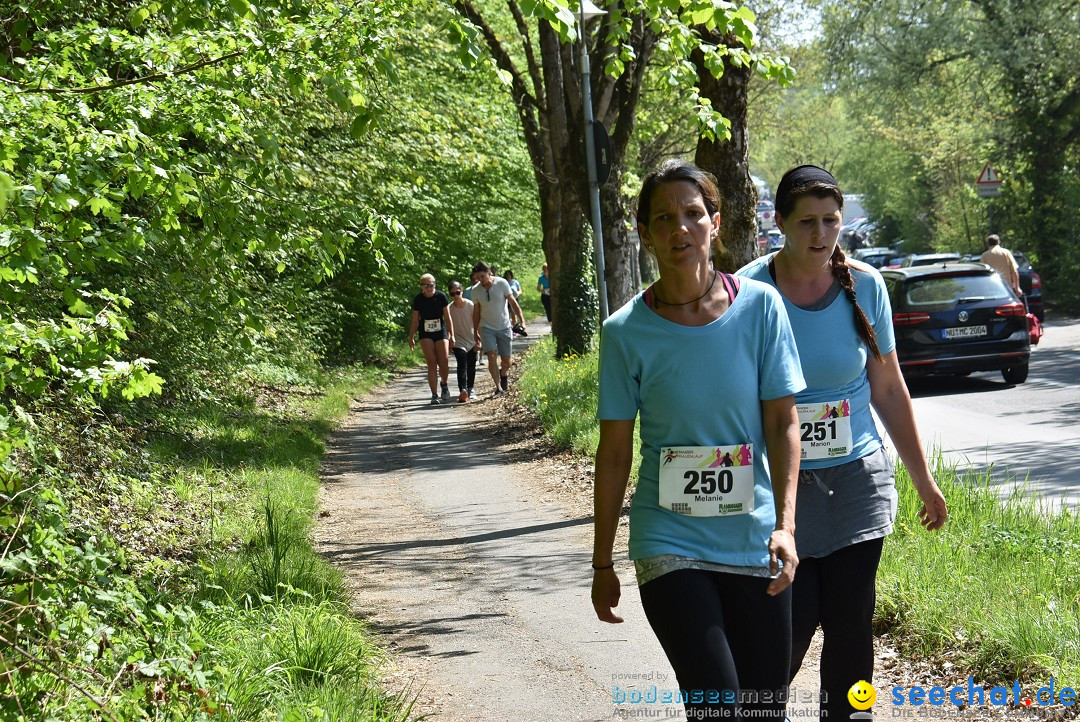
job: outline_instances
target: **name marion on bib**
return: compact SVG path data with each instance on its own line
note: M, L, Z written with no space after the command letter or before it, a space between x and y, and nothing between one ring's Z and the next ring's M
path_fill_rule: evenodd
M852 437L849 399L807 404L801 404L796 406L800 424L801 460L807 460L838 458L849 455L852 450Z
M661 507L689 516L708 517L748 514L754 510L754 473L752 444L747 443L728 446L680 446L662 447L659 462L659 502Z

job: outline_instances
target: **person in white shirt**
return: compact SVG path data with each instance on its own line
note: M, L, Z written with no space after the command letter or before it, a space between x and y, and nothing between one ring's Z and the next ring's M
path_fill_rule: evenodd
M505 279L493 275L489 266L481 262L475 265L473 271L479 280L472 293L475 340L484 350L487 356L489 372L495 385L494 397L501 397L508 388L508 379L511 362L513 327L515 320L524 331L524 318L520 307L509 285ZM500 365L496 365L496 353L499 357Z

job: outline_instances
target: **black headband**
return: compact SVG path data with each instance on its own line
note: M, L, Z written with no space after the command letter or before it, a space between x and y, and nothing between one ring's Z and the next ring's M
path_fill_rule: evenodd
M839 188L837 181L828 171L813 165L801 165L790 170L783 176L776 190L776 198L778 202L787 195L794 193L798 189L816 182L833 186Z

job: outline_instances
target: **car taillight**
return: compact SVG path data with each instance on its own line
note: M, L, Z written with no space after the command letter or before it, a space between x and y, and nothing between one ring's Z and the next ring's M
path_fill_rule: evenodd
M1000 316L1006 317L1021 316L1025 316L1027 312L1023 304L1018 302L1013 302L999 306L995 309L995 313Z
M1041 289L1041 278L1038 273L1032 271L1032 289Z
M917 325L930 320L930 317L928 313L917 312L913 313L899 313L893 314L893 320L894 326L900 326Z

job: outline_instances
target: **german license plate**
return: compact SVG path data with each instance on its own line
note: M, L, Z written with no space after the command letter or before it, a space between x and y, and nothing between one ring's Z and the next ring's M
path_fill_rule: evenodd
M944 329L944 337L947 339L953 339L979 337L987 335L988 329L986 325L977 325L979 326L956 327Z

